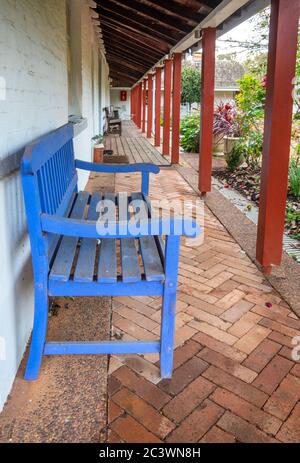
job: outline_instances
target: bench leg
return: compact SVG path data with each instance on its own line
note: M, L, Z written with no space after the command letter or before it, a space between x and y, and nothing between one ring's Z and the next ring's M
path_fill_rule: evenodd
M178 268L180 240L180 236L168 236L166 239L165 264L165 271L166 279L164 289L162 308L161 337L160 368L162 378L171 378L173 369L173 358L174 344L175 328L176 306L176 294L177 290Z
M176 289L175 292L170 288L165 287L163 299L162 310L161 337L160 369L162 378L172 378L173 364L174 338L175 332L176 303Z
M29 356L24 377L24 379L29 381L38 380L39 372L42 360L46 336L48 316L48 297L47 290L43 288L44 289L35 289L35 303L34 322Z

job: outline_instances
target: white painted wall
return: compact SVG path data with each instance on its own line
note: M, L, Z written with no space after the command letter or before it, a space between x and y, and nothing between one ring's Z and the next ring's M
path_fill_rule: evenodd
M109 107L110 105L110 89L108 76L109 70L108 66L102 55L101 56L100 63L99 63L101 79L100 92L100 133L103 134L105 126L105 114L103 110L105 107Z
M120 108L119 111L120 118L123 120L130 120L131 109L130 106L131 93L131 89L126 87L116 87L110 89L110 95L111 105L112 105L117 108ZM127 101L125 102L121 101L120 96L120 94L122 90L128 91L127 92Z
M69 4L74 21L70 23L71 43L75 41L75 60L71 63L68 54L68 17L66 0L0 0L0 80L6 84L6 94L5 99L0 98L0 160L24 149L25 145L40 136L67 123L71 108L76 108L76 113L88 119L88 128L75 139L75 151L78 158L88 160L92 159L91 138L101 130L101 115L99 110L102 100L109 105L109 94L108 71L104 58L100 56L92 24L88 5L85 0L70 0ZM26 230L26 222L19 172L0 180L0 254L1 258L0 279L0 412L10 390L17 370L31 332L33 315L33 287L30 248ZM72 65L77 102L71 101L75 91L69 85L68 72ZM81 173L79 187L84 188L88 174ZM99 81L102 87L100 92Z

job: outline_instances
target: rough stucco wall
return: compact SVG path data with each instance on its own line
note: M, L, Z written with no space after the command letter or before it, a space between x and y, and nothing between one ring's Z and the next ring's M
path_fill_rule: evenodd
M99 61L100 57L96 42L93 26L91 20L89 8L87 4L81 0L71 0L72 13L76 18L80 18L80 24L81 36L76 44L76 53L78 66L81 73L80 103L81 111L81 116L88 119L88 128L74 139L74 146L76 157L83 160L91 161L93 156L91 138L100 132L99 99ZM88 172L81 171L79 177L79 189L84 188L89 176ZM73 29L71 23L71 36L75 37L78 32L77 27ZM105 86L107 79L107 75L102 84ZM81 56L79 61L78 56ZM77 74L79 69L76 69Z
M111 106L110 105L110 89L108 77L108 71L109 73L108 67L106 63L103 58L104 57L101 57L100 66L101 81L100 100L100 132L103 133L105 124L105 118L103 110L103 108Z
M45 133L66 123L68 114L68 95L66 65L66 21L64 0L52 0L48 2L41 0L1 0L0 15L0 74L6 81L6 99L0 102L0 159L23 149L26 143ZM19 174L14 174L0 181L0 253L1 257L0 280L0 411L9 392L29 337L32 324L33 304L32 278L29 243L26 233L26 226L20 178Z
M6 99L0 102L0 159L19 151L23 151L25 145L40 136L67 123L72 106L70 99L72 88L68 88L68 44L66 8L66 0L0 0L0 83L6 82ZM10 390L32 328L33 310L33 287L30 248L27 233L20 177L18 173L9 176L0 181L0 337L0 412ZM109 104L109 87L107 66L99 56L87 3L83 0L70 0L69 5L75 16L71 38L76 58L74 71L76 78L75 83L79 114L88 119L88 128L75 138L74 143L76 157L86 160L92 159L91 139L99 130L99 95ZM79 189L84 188L89 174L82 171L79 174ZM99 74L101 74L101 90L99 90Z

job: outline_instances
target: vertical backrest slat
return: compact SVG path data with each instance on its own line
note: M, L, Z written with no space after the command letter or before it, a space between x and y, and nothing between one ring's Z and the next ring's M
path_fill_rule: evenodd
M74 158L73 139L73 126L69 124L46 135L30 145L27 146L22 160L22 176L24 180L24 185L34 185L35 191L36 204L32 205L32 209L35 211L36 217L31 223L36 225L39 230L38 236L42 236L41 232L40 217L41 213L57 214L63 216L69 212L71 205L74 200L74 194L77 190L77 175ZM49 234L45 240L48 251L48 259L50 260L60 236ZM33 213L29 210L30 204L27 198L25 198L27 216ZM30 226L29 231L31 237L37 236L36 231ZM26 177L31 177L34 182L26 181ZM29 186L24 193L30 196L28 192ZM39 242L34 245L39 247Z

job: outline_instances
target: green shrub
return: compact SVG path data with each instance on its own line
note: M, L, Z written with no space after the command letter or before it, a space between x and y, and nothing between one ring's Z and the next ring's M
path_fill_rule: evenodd
M229 171L233 172L236 169L243 163L244 159L244 155L246 147L245 148L245 143L241 142L237 142L233 147L231 151L227 154L226 155L226 161Z
M290 162L289 171L289 189L292 195L297 198L300 198L300 164L299 160L300 158L295 159L294 157Z
M160 126L163 127L164 125L164 117L162 114L160 117ZM171 116L170 119L170 124L172 127L172 121L173 121Z
M246 142L245 157L245 161L247 162L248 166L252 168L256 168L260 165L260 161L262 156L263 144L263 136L262 132L253 130L255 131L253 131L249 132L248 138Z
M181 121L181 128L180 126L181 138L180 143L185 152L192 152L194 153L199 152L200 132L200 115L198 111L194 111L193 114L185 116Z
M237 81L241 90L236 97L237 109L239 114L242 132L244 136L248 136L254 128L257 132L262 124L264 113L264 109L266 93L266 81L261 81L253 76L245 74L243 78Z

